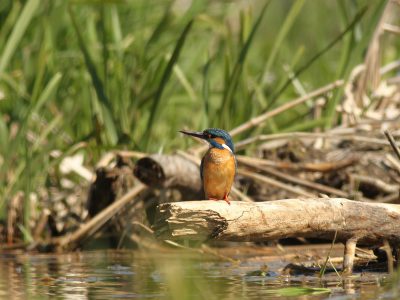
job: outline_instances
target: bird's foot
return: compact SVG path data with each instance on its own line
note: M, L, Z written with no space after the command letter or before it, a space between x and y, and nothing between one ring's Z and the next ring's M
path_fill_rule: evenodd
M223 196L225 197L223 199L219 199L210 197L208 198L209 200L218 201L223 200L230 205L230 202L227 196Z
M223 200L229 205L230 205L230 202L228 198L228 195L225 195Z

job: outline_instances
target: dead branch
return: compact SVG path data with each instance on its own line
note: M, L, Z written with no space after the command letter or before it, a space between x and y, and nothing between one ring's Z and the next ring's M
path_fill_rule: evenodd
M95 233L114 216L119 212L129 203L136 197L145 190L146 190L146 186L139 183L127 193L123 196L108 206L88 221L80 226L77 230L60 238L56 238L52 240L51 244L60 250L69 249L73 249L84 239L86 239L91 236ZM138 200L141 198L137 198Z
M399 148L396 143L394 138L391 133L387 130L385 130L384 133L388 140L390 144L398 159L400 160L400 152Z
M251 171L242 169L238 169L238 173L246 177L270 186L278 188L286 191L292 194L297 196L310 197L316 197L316 194L311 193L306 191L300 187L297 186L293 186L258 173Z
M351 157L336 161L328 162L321 162L299 163L295 163L279 161L273 161L265 159L251 157L240 155L236 155L238 161L245 163L247 162L259 165L260 166L272 167L281 169L285 170L296 171L319 172L329 172L345 168L354 164L359 160L359 156L353 155Z
M243 157L239 157L238 161L250 167L256 168L260 170L276 177L283 180L313 189L321 193L331 194L336 196L343 197L348 197L349 195L344 191L327 186L317 183L302 179L279 171L268 167L261 166L262 159L256 159L253 163L252 158ZM258 164L254 162L260 161Z
M260 135L253 137L247 139L236 143L236 149L243 149L250 144L273 140L279 140L302 139L313 139L320 138L338 140L346 140L354 142L362 142L370 144L374 144L380 146L386 146L390 145L388 141L381 139L366 136L356 135L350 128L349 132L330 133L319 133L299 132L281 133L266 135Z
M383 192L388 194L393 193L398 193L399 191L399 185L395 184L389 184L378 178L376 178L368 176L356 174L351 174L350 177L351 179L359 184L362 183L369 184L375 187Z

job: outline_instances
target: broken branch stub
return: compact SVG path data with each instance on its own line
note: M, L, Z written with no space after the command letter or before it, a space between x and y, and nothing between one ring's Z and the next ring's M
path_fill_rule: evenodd
M151 187L166 188L175 188L173 187L189 189L197 192L201 190L201 182L198 165L197 165L178 155L165 155L155 154L143 158L137 161L134 171L135 176L142 182Z

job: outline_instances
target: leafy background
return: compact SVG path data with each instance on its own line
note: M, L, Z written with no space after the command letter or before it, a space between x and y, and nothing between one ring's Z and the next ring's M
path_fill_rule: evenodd
M353 68L364 61L367 49L386 1L277 0L267 1L112 0L32 0L22 1L2 0L0 4L0 173L0 219L4 218L6 204L19 191L29 194L50 186L58 179L58 165L63 158L78 151L83 152L86 166L94 166L104 152L116 149L127 149L146 152L169 152L186 146L190 139L182 139L177 133L178 129L187 128L198 130L209 127L220 127L228 130L270 109L340 78L346 79ZM335 108L340 99L342 91L329 94L320 120L313 119L312 102L296 107L266 122L265 126L241 134L237 140L256 134L296 130L308 130L316 127L329 128L341 121L335 116ZM399 57L399 41L386 36L382 42L383 51L382 65Z

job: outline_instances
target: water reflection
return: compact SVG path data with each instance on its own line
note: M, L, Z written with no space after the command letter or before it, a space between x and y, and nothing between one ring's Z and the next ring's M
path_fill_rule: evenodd
M95 251L89 252L54 255L0 254L0 298L21 299L99 299L122 298L171 299L236 299L240 298L253 299L267 298L272 299L285 299L281 294L285 287L303 286L312 287L325 287L330 289L331 293L298 296L297 299L374 299L386 291L381 287L385 280L384 274L368 274L358 275L343 281L335 274L327 276L322 281L314 276L278 276L278 269L284 266L283 262L268 263L269 271L261 276L251 271L260 270L262 263L244 261L238 264L223 262L207 257L179 251L157 252L150 253L143 251ZM390 294L385 294L385 299L397 299Z

